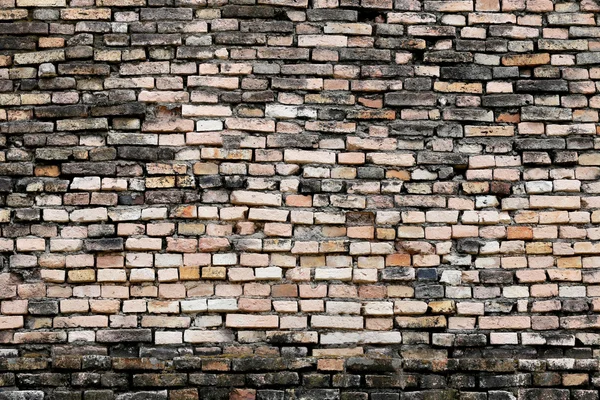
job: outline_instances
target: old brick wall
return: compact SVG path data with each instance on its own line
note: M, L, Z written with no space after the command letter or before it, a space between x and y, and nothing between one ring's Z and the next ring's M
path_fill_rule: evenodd
M0 0L0 400L511 400L598 400L600 340L600 143L597 138L600 79L600 1L543 0Z

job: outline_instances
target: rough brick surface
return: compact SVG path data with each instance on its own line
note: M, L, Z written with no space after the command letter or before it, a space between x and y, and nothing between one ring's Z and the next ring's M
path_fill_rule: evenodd
M599 152L600 64L600 2L591 0L0 0L0 400L285 400L505 400L597 400L600 383L600 158Z

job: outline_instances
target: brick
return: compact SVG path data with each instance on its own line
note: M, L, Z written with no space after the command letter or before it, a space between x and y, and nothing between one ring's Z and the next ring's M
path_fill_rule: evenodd
M4 317L0 317L0 329L4 330L7 329L15 329L24 327L23 322L23 317L21 316L2 316Z
M269 120L249 118L245 119L241 118L228 118L225 122L226 127L232 129L246 130L250 131L265 132L275 132L275 125L274 121Z
M265 206L281 206L281 194L260 193L248 191L243 191L239 190L232 193L231 198L232 204L242 204L256 206L264 205Z
M309 164L313 163L320 164L334 164L336 159L335 153L329 152L312 151L294 150L284 150L284 161L292 163Z
M343 316L339 317L325 316L312 316L311 319L311 326L314 328L344 329L363 329L363 325L364 325L362 317L347 317Z
M275 315L263 316L244 315L234 314L228 314L226 320L226 326L234 328L252 328L256 329L265 328L278 328L279 324L279 317Z
M231 108L229 106L213 105L194 106L192 105L184 104L182 107L182 117L214 117L231 116L232 114Z
M18 7L66 7L66 0L17 0L16 5Z
M52 62L65 61L65 55L64 50L48 50L44 51L34 52L31 53L15 54L14 59L15 64L27 65L30 64L39 64L48 62Z
M539 65L550 64L550 53L541 53L539 54L516 55L512 56L504 56L502 59L502 64L508 66L522 66Z
M560 196L556 197L552 196L539 196L531 196L530 201L530 208L547 208L570 209L579 209L580 205L580 198L577 196Z
M530 328L531 324L530 317L479 317L479 327L482 329L526 329Z
M348 38L342 35L298 35L298 46L303 47L347 47Z
M473 11L473 1L424 1L424 7L425 11L451 12L458 12Z

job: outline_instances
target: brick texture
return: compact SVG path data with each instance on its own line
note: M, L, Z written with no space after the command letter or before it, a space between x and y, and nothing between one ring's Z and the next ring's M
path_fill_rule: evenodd
M589 0L0 0L0 400L570 400L597 400L600 386L600 141L600 1Z

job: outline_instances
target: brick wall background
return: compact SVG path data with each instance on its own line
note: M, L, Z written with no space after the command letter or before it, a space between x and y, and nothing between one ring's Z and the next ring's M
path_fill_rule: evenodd
M600 163L598 127L600 64L600 3L588 0L101 0L0 0L0 400L512 400L598 400L600 304Z

